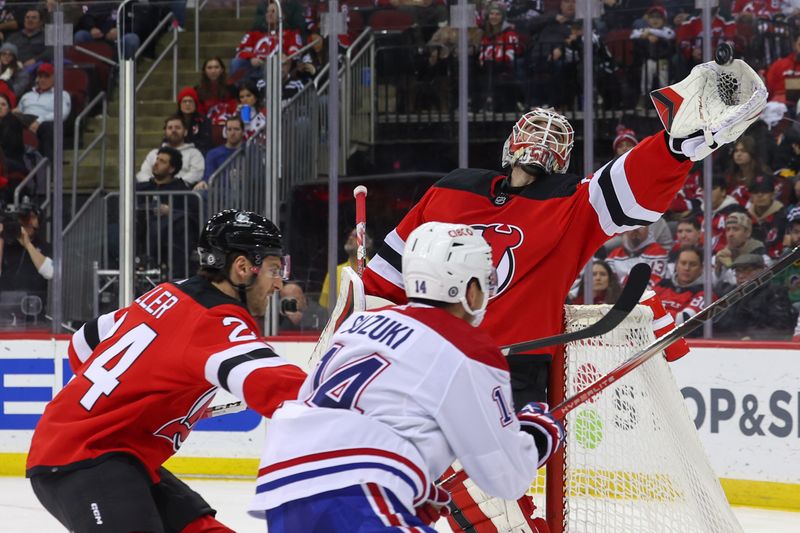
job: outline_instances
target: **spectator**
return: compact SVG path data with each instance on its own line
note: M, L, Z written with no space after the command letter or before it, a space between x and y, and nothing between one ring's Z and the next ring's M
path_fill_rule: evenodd
M643 16L645 3L638 0L603 0L603 8L602 21L608 31L620 29L629 29L633 27L634 21Z
M0 82L4 82L10 89L16 98L22 96L29 87L30 83L30 76L18 59L17 48L14 44L7 42L0 46Z
M12 106L8 96L0 92L0 144L5 154L7 170L14 170L25 171L24 160L25 149L23 139L23 131L24 127L19 117L15 114L11 112Z
M796 311L800 311L800 265L795 263L776 275L774 283L787 287L789 299ZM785 235L783 255L790 253L796 246L800 245L800 208L790 210L787 216L787 230Z
M512 111L522 106L523 99L522 88L516 78L517 63L520 58L522 50L518 34L513 27L505 18L505 6L499 2L492 2L487 9L483 29L483 36L480 43L478 76L481 83L481 100L486 111Z
M225 65L221 58L217 57L212 57L204 62L200 79L200 83L194 87L197 93L199 100L199 111L209 119L213 116L217 107L226 108L231 102L235 102L235 90L232 86L228 84Z
M245 124L245 141L259 133L264 134L263 129L266 123L266 109L264 106L261 94L256 83L251 81L247 81L239 88L239 104L235 112L242 117Z
M54 71L53 65L49 63L42 63L37 67L35 82L35 88L23 95L15 110L19 115L23 123L31 132L35 133L39 141L38 152L52 161L53 157L54 139L53 123L55 112L54 106L55 104L54 81L53 77ZM62 105L63 121L68 118L71 108L71 100L70 95L65 89L62 93Z
M289 100L299 93L311 81L316 70L312 63L308 62L298 61L294 59L290 59L285 54L281 54L282 64L281 63L282 81L282 88L281 97L284 101Z
M75 27L75 32L73 38L75 44L94 42L105 42L111 44L115 50L118 38L117 29L117 14L118 4L94 0L83 5L83 12ZM135 32L131 31L124 34L122 43L123 47L124 58L133 58L141 43L140 37Z
M304 31L310 25L316 25L318 21L316 16L310 17L314 20L308 20L308 17L304 17L304 8L303 3L293 0L282 2L282 15L284 27L290 28L296 30ZM254 30L267 31L269 28L267 16L268 7L273 3L269 0L258 0L257 7L252 26ZM316 7L313 2L308 2L306 8L307 9Z
M748 188L756 177L771 174L770 170L760 161L754 139L744 134L735 144L727 177L728 187L728 193L736 199L742 207L746 207L749 200L749 193Z
M607 262L600 260L594 260L592 267L592 276L593 304L615 304L621 292L621 286L618 278ZM582 276L581 278L578 291L576 296L572 300L574 304L581 305L585 303L584 292L584 281Z
M746 295L734 306L715 320L714 329L715 336L736 338L744 340L755 339L767 339L771 340L790 339L796 323L797 315L789 300L787 287L779 285L766 284ZM735 285L740 286L759 274L765 267L763 256L759 254L745 253L740 255L732 262L731 267L735 272ZM725 289L729 290L734 287L726 284Z
M14 317L18 323L24 314L27 321L34 321L43 316L47 304L48 282L53 276L54 271L50 245L39 235L40 213L38 207L26 200L22 205L10 206L3 220L0 241L0 292L5 300L12 299Z
M17 13L18 9L16 3L4 2L0 7L0 43L4 41L6 37L10 35L14 32L19 29L19 24L18 20L19 14Z
M766 84L769 94L770 100L788 104L795 103L787 98L786 80L800 78L800 32L794 37L793 46L794 48L792 52L784 57L773 62L769 67L766 74ZM798 95L794 95L795 100Z
M631 129L627 128L623 125L619 124L616 129L617 134L612 143L612 148L615 157L619 157L631 149L638 144L635 132Z
M357 272L357 244L356 231L354 228L348 235L343 246L344 250L347 255L347 260L337 266L337 279L341 280L342 271L345 266L348 266ZM323 308L328 309L329 305L330 285L329 275L326 273L323 283L319 299L319 303ZM371 256L373 243L370 235L365 233L365 244L367 257Z
M205 160L205 170L203 179L194 186L194 190L203 190L208 188L210 178L222 165L226 161L242 146L245 125L240 116L231 116L226 121L225 127L226 141L224 145L216 147L209 151Z
M205 164L203 156L200 151L191 144L185 142L187 131L180 116L171 116L165 120L164 129L165 136L163 146L168 146L178 150L182 156L182 168L176 176L192 186L203 178ZM137 175L137 182L148 182L153 175L153 165L160 149L153 149L147 155Z
M435 0L389 0L390 5L400 11L404 11L410 14L414 22L412 29L413 41L413 45L419 47L423 46L427 40L435 31L440 22L444 22L448 19L447 4L439 2Z
M696 314L706 306L702 276L703 270L703 254L701 249L692 245L684 245L679 249L673 275L662 280L653 288L661 300L666 310L671 314L677 326L681 324Z
M712 249L715 254L727 245L726 230L726 219L729 214L735 212L745 213L746 211L733 196L727 194L727 180L721 177L713 177L711 195L713 219L712 220Z
M7 38L6 42L15 45L18 51L18 59L22 62L24 66L31 69L39 63L45 61L49 62L52 56L52 52L50 48L45 45L44 24L42 12L32 6L25 11L23 29L14 33Z
M195 90L190 87L185 87L179 93L177 99L177 110L176 114L182 118L184 127L187 131L186 142L193 145L204 154L211 148L212 143L211 139L210 122L207 121L204 115L199 112L199 99Z
M675 243L668 256L668 260L671 264L676 262L681 249L689 246L696 247L701 247L703 241L702 236L701 225L699 221L696 217L686 217L678 222L676 229L676 236Z
M541 15L530 19L524 26L532 41L528 55L528 66L529 78L533 83L530 90L529 104L541 104L558 105L570 101L576 94L575 89L568 89L568 81L577 82L577 78L570 80L566 79L568 67L565 55L566 48L573 45L578 36L573 29L576 7L575 0L560 0L558 13Z
M748 254L764 255L766 260L766 248L762 242L752 238L752 221L748 213L732 212L725 218L725 232L727 243L725 247L715 254L713 264L717 281L717 286L721 287L725 283L734 285L735 279L732 264L735 259L741 255ZM719 294L724 291L718 290Z
M634 42L634 51L641 66L641 76L640 83L641 95L638 107L644 108L649 100L646 95L652 90L669 85L669 61L673 54L674 47L675 33L673 29L665 24L666 20L666 9L660 5L654 5L646 11L644 18L646 24L644 28L633 30L630 37Z
M306 332L310 331L319 332L324 328L327 320L327 313L318 303L313 301L309 302L299 284L295 282L286 282L280 290L280 314L279 331L285 331Z
M627 231L622 234L622 245L608 253L607 261L618 277L620 282L624 284L633 266L643 262L648 264L651 268L651 276L649 285L650 289L661 280L666 274L668 252L665 248L655 241L648 226L644 226Z
M772 176L757 176L749 188L750 198L750 206L748 211L753 222L753 237L763 242L770 257L777 258L781 254L783 247L783 239L785 231L786 211L783 204L775 199L775 193L774 180Z
M151 176L148 181L136 184L136 192L149 192L153 195L137 195L139 214L137 229L139 245L137 250L148 258L157 260L163 272L168 272L171 279L180 279L188 276L196 265L196 259L191 252L196 249L197 239L201 231L199 218L200 212L196 198L188 195L166 195L157 193L167 191L190 192L189 184L179 177L182 165L182 152L170 146L163 146L156 151L156 156L151 168ZM173 261L170 265L170 250Z
M265 13L266 30L255 29L245 34L237 48L237 52L231 63L231 71L238 77L244 76L256 80L263 77L262 67L266 59L274 50L278 43L277 29L278 25L278 11L274 2L270 2ZM282 37L283 45L282 52L289 56L297 52L303 45L300 33L297 29L284 28Z
M686 76L694 66L702 62L702 44L703 24L701 15L691 17L680 17L684 20L675 23L675 37L677 46L675 79L680 79ZM713 8L711 25L712 31L712 50L715 50L721 40L731 43L736 38L736 25L734 21L727 20L720 15L717 8Z

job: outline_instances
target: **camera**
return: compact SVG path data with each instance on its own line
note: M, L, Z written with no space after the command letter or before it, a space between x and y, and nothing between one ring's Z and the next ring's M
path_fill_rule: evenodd
M289 312L298 312L298 301L294 298L282 298L280 301L280 314L285 315Z
M0 218L0 223L2 223L2 238L6 244L16 243L21 235L21 225L19 220L22 215L19 211L12 209L15 207L10 205Z
M7 205L5 211L0 216L0 221L3 227L1 236L6 244L16 243L20 237L21 233L21 226L32 214L39 215L38 209L26 197L23 202L18 205L11 204Z

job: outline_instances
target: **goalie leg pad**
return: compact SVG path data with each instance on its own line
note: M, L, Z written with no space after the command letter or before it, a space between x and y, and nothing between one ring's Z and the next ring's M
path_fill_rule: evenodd
M541 518L535 519L531 516L536 508L531 497L526 495L516 501L506 501L486 494L467 476L447 485L452 498L448 523L453 532L498 533L549 533L545 522ZM463 468L457 461L442 477L446 480Z

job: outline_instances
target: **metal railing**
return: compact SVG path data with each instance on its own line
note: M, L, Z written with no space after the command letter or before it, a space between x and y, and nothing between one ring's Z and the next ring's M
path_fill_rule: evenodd
M105 207L102 189L98 188L92 194L67 226L63 230L64 251L63 262L63 316L69 321L88 321L94 316L94 307L91 299L86 296L93 293L92 264L101 260L104 245L108 237L108 226L105 219Z
M136 219L135 254L138 259L137 268L160 268L165 279L180 279L189 276L194 270L196 263L194 253L202 226L205 221L205 201L200 191L137 191L135 195L136 201ZM114 256L116 249L110 238L118 236L113 231L118 228L118 222L115 216L119 213L119 192L111 192L105 196L106 227L110 229L106 240L101 267L112 268L116 266Z
M261 138L263 131L262 127L233 154L209 178L208 200L209 214L215 213L225 209L242 209L257 212L263 212L264 208L265 189L265 181L263 168L265 164L265 152Z
M320 135L319 122L320 118L319 99L313 83L309 83L297 94L289 100L284 101L282 105L282 135L281 139L282 161L283 165L278 193L279 201L285 201L291 190L295 185L316 179L318 172L318 166Z
M95 146L100 145L99 154L100 167L99 165L100 181L96 189L103 189L105 182L106 138L107 124L107 111L108 103L105 91L101 91L84 109L75 119L74 126L72 167L71 201L71 219L76 218L77 194L77 183L80 163L87 157ZM83 120L88 114L99 102L101 105L101 128L95 138L84 147L82 151L79 149L81 125Z
M135 87L135 93L138 93L150 76L161 63L169 52L173 51L173 82L172 87L173 91L172 98L174 101L177 97L178 67L179 54L178 39L178 31L175 27L172 31L172 38L145 73L140 78ZM155 29L139 47L134 56L134 60L137 60L151 42L158 38L162 30L173 20L173 13L167 13L163 18Z
M368 27L350 46L344 56L339 71L340 93L339 163L339 174L347 175L347 160L358 148L373 145L375 136L376 108L375 43L373 34ZM329 136L327 115L329 78L329 65L325 65L319 72L315 81L319 98L319 117L320 145L318 155L319 162L318 167L325 173L329 167L327 141Z

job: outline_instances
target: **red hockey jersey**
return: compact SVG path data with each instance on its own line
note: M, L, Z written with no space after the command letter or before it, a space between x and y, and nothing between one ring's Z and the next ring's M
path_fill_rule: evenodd
M257 323L240 303L221 292L203 278L194 277L180 284L164 283L138 298L131 305L88 322L73 335L69 348L69 362L76 376L48 405L35 430L27 460L27 476L80 468L102 460L109 454L124 453L134 456L145 466L154 482L158 481L157 468L178 450L220 387L234 394L264 416L270 416L283 401L294 398L306 376L303 371L277 356L260 338Z
M676 324L680 325L703 309L709 302L705 302L702 278L694 284L687 287L678 286L672 279L663 279L654 289L655 293L659 296L664 307L674 319Z
M251 31L244 35L238 47L236 56L242 59L250 59L254 57L263 60L278 46L278 36L276 31L263 32L261 31ZM291 55L297 52L303 46L301 36L298 30L290 29L283 29L283 52L287 55Z
M401 273L401 256L406 239L412 230L424 222L443 221L468 224L479 230L492 247L494 263L498 272L498 292L490 302L482 325L500 346L557 334L563 329L563 306L572 282L592 255L610 236L657 220L669 205L692 165L669 150L663 132L644 140L630 151L604 166L587 179L572 175L552 174L517 191L508 190L505 176L489 170L459 169L446 176L431 188L386 238L382 247L368 265L363 278L367 293L382 296L398 303L406 302Z
M650 282L647 286L651 288L660 282L662 278L666 275L668 252L659 244L650 238L651 241L636 252L629 252L622 246L616 248L610 252L606 260L609 265L616 274L621 284L625 284L633 266L639 263L647 263L651 268Z

